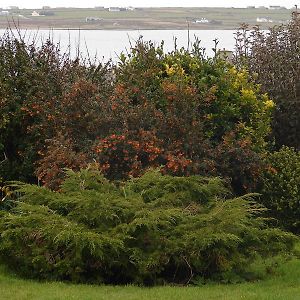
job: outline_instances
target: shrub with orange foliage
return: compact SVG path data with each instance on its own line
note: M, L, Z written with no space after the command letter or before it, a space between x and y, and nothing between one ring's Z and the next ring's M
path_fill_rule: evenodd
M96 142L94 148L96 161L98 162L101 170L105 176L111 179L119 179L128 178L128 176L133 176L135 177L141 175L144 170L148 167L158 167L161 162L162 164L162 149L161 151L162 142L156 137L155 132L141 130L134 132L125 131L122 135L113 134Z
M72 141L61 134L60 133L57 137L47 141L47 146L45 150L39 153L42 158L38 162L36 170L36 173L40 182L45 186L49 188L54 190L58 190L65 177L65 169L69 168L75 171L87 167L87 157L85 153L80 153L74 150L74 146Z
M93 133L99 125L94 121L99 109L97 109L98 103L108 96L111 86L108 66L81 60L78 57L74 59L70 57L68 53L61 53L58 45L53 44L49 39L39 46L35 43L28 44L24 41L26 37L14 36L13 32L8 30L5 34L0 37L0 151L6 155L7 159L1 166L0 175L7 180L19 180L37 182L34 173L35 164L39 158L38 151L44 151L45 141L57 137L59 132L62 132L74 141L76 152L80 152L79 148L88 146L89 141L94 139Z

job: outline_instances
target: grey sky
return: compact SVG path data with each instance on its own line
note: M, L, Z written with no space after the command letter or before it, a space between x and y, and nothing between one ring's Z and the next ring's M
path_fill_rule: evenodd
M203 7L207 6L214 7L245 7L251 5L260 6L264 6L277 5L284 6L290 8L297 4L300 8L300 0L261 0L263 1L255 0L213 0L209 1L193 0L90 0L86 1L82 0L0 0L0 7L4 8L13 5L18 6L21 8L39 8L45 5L53 7L86 7L103 6L107 7L112 6L117 6L152 7L159 7L166 6L183 7L181 6L190 7Z

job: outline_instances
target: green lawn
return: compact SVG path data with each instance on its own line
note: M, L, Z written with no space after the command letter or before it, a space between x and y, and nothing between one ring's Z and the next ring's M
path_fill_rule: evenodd
M169 299L175 300L216 299L221 300L226 299L230 300L241 299L274 300L278 299L287 300L289 299L294 300L300 299L300 260L295 259L282 266L279 270L280 274L264 281L232 285L223 285L211 284L200 287L168 287L142 288L131 286L122 287L106 286L77 285L61 283L40 283L33 281L23 280L16 277L3 271L0 272L0 300L14 299L37 299L42 300L47 299L51 300L60 299L73 299L88 300L101 299L118 300Z

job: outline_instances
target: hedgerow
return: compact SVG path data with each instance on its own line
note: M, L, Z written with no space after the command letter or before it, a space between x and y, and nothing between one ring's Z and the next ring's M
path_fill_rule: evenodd
M0 227L0 251L1 263L5 264L20 274L34 278L117 284L134 283L148 285L166 283L188 284L194 279L230 280L233 276L243 278L247 273L249 265L258 257L271 257L281 252L288 253L292 250L295 239L293 235L277 229L268 228L265 223L265 219L260 217L263 208L254 202L254 195L246 195L233 199L221 179L196 176L184 177L174 177L155 171L148 172L143 176L115 186L93 169L86 169L79 172L68 171L68 177L61 186L60 192L55 192L43 187L17 183L12 185L15 197L9 200L12 204L9 209L1 210Z
M53 189L58 189L64 175L64 167L78 170L95 161L109 180L120 180L143 174L147 169L161 166L162 173L180 176L196 174L206 176L220 176L228 180L237 194L255 190L258 178L264 167L262 157L266 150L272 112L275 104L260 90L260 86L252 82L246 70L239 70L219 57L209 58L204 55L197 41L191 51L177 48L167 54L161 46L139 40L127 56L122 55L119 63L112 68L107 64L87 63L78 57L73 59L67 54L61 53L59 47L48 41L38 48L35 44L29 45L8 33L0 39L0 90L1 113L0 152L6 160L1 164L0 175L6 180L16 179L28 182L39 182Z

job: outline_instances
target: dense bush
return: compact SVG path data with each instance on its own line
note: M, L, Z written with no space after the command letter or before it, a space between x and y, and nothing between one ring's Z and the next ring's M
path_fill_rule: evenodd
M277 152L271 153L267 158L267 162L269 166L262 179L263 183L262 197L261 198L263 204L269 209L268 214L275 218L280 226L286 229L299 233L300 231L300 152L292 148L284 147Z
M246 26L237 34L237 65L248 68L254 80L260 84L263 92L267 92L274 101L276 105L272 127L276 143L277 149L284 145L296 148L299 152L300 148L300 137L299 139L300 125L299 117L300 113L300 61L299 57L300 53L300 18L298 13L294 13L290 23L284 25L272 27L267 33L257 28L250 30Z
M266 142L270 129L270 120L274 104L260 89L259 85L252 83L247 70L239 70L217 57L207 59L196 42L192 50L177 49L165 54L162 45L157 47L152 43L139 40L127 56L121 54L121 62L111 70L108 65L86 64L78 58L72 59L66 54L61 54L58 47L48 41L40 47L30 45L8 34L0 39L0 88L1 114L0 151L9 158L1 165L0 175L6 179L20 179L26 181L34 181L36 175L40 182L56 190L62 181L65 167L77 170L93 162L98 163L103 174L110 179L123 179L143 174L148 168L161 166L162 173L181 176L190 174L221 176L231 182L235 192L241 194L254 190L259 176L263 168L261 157L266 149Z
M291 234L275 229L268 228L260 216L262 209L253 202L253 194L231 199L221 180L217 178L206 178L197 176L185 177L164 176L157 172L149 172L140 178L132 180L117 187L110 183L95 171L87 169L77 173L69 171L67 179L61 187L61 192L54 192L42 187L20 184L14 185L16 201L11 200L12 208L0 211L0 252L1 262L29 277L103 283L131 283L154 284L169 282L185 284L198 277L219 280L235 275L243 277L250 263L259 256L270 257L283 251L287 253L292 249L295 239Z
M265 150L267 137L270 129L270 118L274 104L266 95L261 93L258 85L252 84L246 70L238 71L231 65L218 58L211 59L204 56L196 42L192 51L177 49L169 53L165 53L162 46L157 47L150 42L146 43L140 40L132 50L128 57L122 56L121 61L116 69L116 85L112 100L111 135L102 136L95 145L97 151L96 160L106 167L103 172L113 178L119 175L141 174L146 167L161 164L164 172L177 175L200 174L218 175L231 179L235 190L240 193L255 187L255 181L262 168L260 156ZM152 144L156 149L155 155L149 160L147 151L141 152L144 132L148 132L148 144L151 133ZM135 170L128 168L129 159L119 152L128 151L128 142L133 148L133 141L141 146L133 153ZM118 141L118 147L106 147L117 142L111 140L112 134ZM119 164L112 163L117 155Z
M61 53L59 45L55 45L49 40L45 41L41 46L37 46L38 41L34 41L30 44L25 42L26 37L19 32L14 35L11 31L7 31L0 39L0 158L1 164L0 175L7 180L16 179L27 181L35 181L35 164L43 151L46 139L56 138L60 133L66 134L68 138L76 141L75 146L79 147L87 142L85 132L91 128L86 128L87 118L92 125L97 103L89 101L91 93L96 94L95 87L102 90L102 96L111 87L107 82L108 78L104 75L108 73L107 67L86 62L78 58L72 59L68 53ZM81 134L67 134L69 131ZM75 92L79 89L81 93Z

